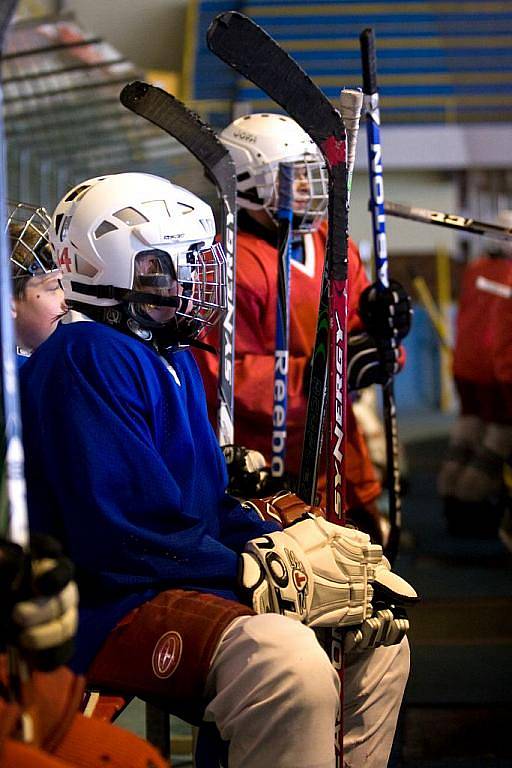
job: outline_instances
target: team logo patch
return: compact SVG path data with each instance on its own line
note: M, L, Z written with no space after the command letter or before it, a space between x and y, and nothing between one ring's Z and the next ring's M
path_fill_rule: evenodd
M292 575L293 582L297 591L301 591L305 589L307 585L308 581L308 577L304 571L297 568L294 568Z
M183 646L182 638L178 632L170 631L162 635L157 642L154 649L152 657L152 668L155 676L161 679L169 678L176 670L181 659Z

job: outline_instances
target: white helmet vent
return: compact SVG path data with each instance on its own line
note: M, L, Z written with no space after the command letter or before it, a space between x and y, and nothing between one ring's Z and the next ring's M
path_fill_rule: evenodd
M193 212L194 208L180 201L178 203L179 207L180 205L182 215L186 215Z
M74 256L75 265L76 269L76 273L84 276L92 278L98 273L98 269L93 265L89 262L81 257L78 253L75 253Z
M201 219L200 222L206 234L210 236L214 236L215 234L214 228L212 226L212 221L208 219Z
M82 198L91 185L87 184L88 185L82 185L72 190L66 198L66 202L76 201Z
M66 239L69 229L70 224L73 216L62 216L61 219L58 215L56 218L56 230L60 240L62 243Z
M115 225L108 221L104 220L97 228L94 233L95 239L98 239L104 235L109 233L118 229Z
M129 226L134 226L146 223L150 220L133 207L126 207L112 214L113 216Z

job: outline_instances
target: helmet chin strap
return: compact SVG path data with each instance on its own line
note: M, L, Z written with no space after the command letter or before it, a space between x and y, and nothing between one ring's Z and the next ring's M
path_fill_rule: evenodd
M129 336L134 336L143 343L151 347L160 355L182 348L191 347L202 349L216 354L216 349L212 346L199 341L191 337L187 337L186 333L175 327L164 326L160 327L145 327L137 320L128 314L125 305L121 304L113 306L96 306L68 299L67 303L70 309L74 309L93 320L112 327Z

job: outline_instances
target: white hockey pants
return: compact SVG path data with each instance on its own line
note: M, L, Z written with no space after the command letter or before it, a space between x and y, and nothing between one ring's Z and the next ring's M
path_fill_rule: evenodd
M207 682L207 696L209 700L204 719L215 722L222 738L229 742L229 768L335 768L334 739L336 710L339 702L338 678L312 630L277 613L237 618L226 630L212 663ZM345 664L344 705L344 760L346 768L384 768L388 761L400 706L409 671L409 646L405 639L401 644L349 656Z

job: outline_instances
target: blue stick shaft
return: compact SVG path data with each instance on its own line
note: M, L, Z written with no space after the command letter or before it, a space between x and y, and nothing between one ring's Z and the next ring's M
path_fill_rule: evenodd
M292 163L281 163L279 167L278 230L278 262L274 375L273 420L271 472L273 477L282 477L285 472L285 465L287 430L287 398L289 343L289 292L292 223L293 213L293 180L294 168Z
M366 117L370 198L376 279L379 287L383 290L389 287L388 263L382 158L380 139L380 119L376 64L375 37L372 29L365 29L360 36L362 60L364 101L363 106ZM383 401L387 464L387 485L389 501L389 519L391 530L386 553L392 562L396 556L400 539L401 519L401 498L396 410L392 379L383 389Z

